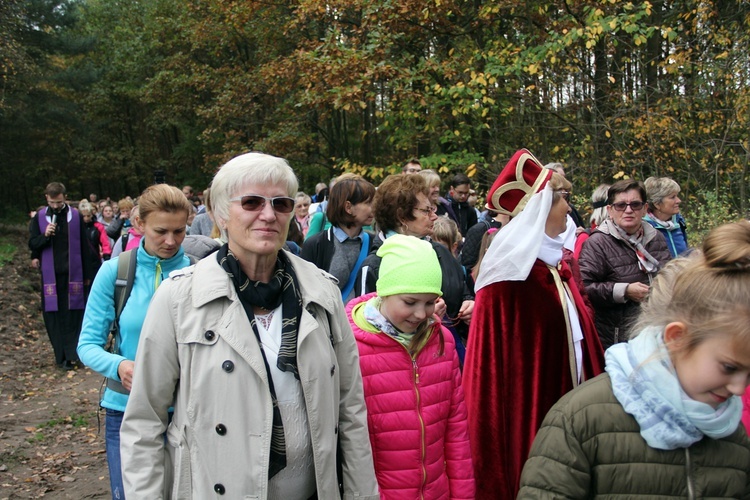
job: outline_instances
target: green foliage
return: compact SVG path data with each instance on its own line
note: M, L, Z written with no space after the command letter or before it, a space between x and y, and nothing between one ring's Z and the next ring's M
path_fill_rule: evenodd
M467 170L482 191L517 148L529 147L542 162L562 161L580 193L618 177L673 176L689 195L722 188L726 202L746 212L750 140L750 64L750 3L737 1L660 3L599 0L540 2L428 0L306 0L297 3L226 0L87 0L14 0L0 17L3 78L0 97L1 176L18 181L0 185L0 197L31 209L42 186L54 178L67 183L72 199L91 192L114 197L137 193L151 183L155 169L165 170L169 182L205 186L218 166L238 152L260 150L288 158L307 189L341 171L358 172L374 182L396 171L407 158L418 157L448 180L452 172Z
M714 228L723 224L738 221L742 217L732 207L725 192L721 192L718 196L712 191L699 193L689 204L689 210L685 210L684 216L686 219L688 237L690 246L696 247L701 245L704 237Z

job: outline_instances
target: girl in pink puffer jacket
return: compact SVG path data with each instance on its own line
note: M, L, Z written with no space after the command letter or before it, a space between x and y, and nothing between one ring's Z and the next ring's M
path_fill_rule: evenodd
M474 499L475 491L465 405L458 359L453 338L433 314L435 302L441 294L442 273L436 254L429 243L411 236L395 235L388 238L376 253L382 258L375 293L356 298L347 305L347 314L358 344L370 435L377 478L382 499Z

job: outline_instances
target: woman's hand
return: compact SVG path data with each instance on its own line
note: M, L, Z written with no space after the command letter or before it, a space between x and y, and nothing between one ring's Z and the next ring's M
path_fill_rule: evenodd
M438 297L435 303L434 315L435 314L438 318L442 318L446 315L447 306L445 302L442 297Z
M639 282L635 282L628 285L625 292L625 297L630 300L634 302L641 302L647 297L649 290L649 286Z
M131 390L132 386L132 381L134 366L134 362L129 360L123 360L118 367L118 375L124 388L129 391Z
M475 301L473 300L465 300L462 304L458 314L458 319L463 321L468 324L470 322L473 312Z

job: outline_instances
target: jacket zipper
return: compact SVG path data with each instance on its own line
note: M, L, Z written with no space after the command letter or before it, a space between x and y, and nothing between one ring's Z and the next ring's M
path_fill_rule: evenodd
M619 327L615 327L614 334L614 340L613 344L617 344L618 343L619 333Z
M686 464L687 487L688 493L688 499L695 499L695 494L693 480L691 476L691 471L692 467L690 454L688 448L685 448Z
M425 427L420 408L420 403L421 397L419 387L419 376L417 363L415 357L412 357L412 361L414 374L415 388L417 407L417 413L420 424L420 466L422 473L422 483L420 487L420 499L424 499L424 488L427 478L425 465L424 465L426 457L425 444Z

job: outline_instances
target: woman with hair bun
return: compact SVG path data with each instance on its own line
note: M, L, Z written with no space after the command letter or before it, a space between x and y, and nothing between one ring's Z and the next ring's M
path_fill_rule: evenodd
M606 372L563 397L549 412L537 436L522 475L519 498L606 498L626 494L641 498L748 498L750 494L750 440L741 425L742 397L750 380L750 222L744 221L718 227L707 236L701 252L669 263L656 279L630 341L613 346L605 352Z
M181 246L186 234L187 218L193 207L179 188L158 183L146 189L139 199L139 228L143 236L137 248L135 274L131 292L119 318L118 331L113 351L107 350L110 327L115 319L115 293L118 270L119 256L105 262L96 276L86 308L77 351L81 361L89 367L107 378L107 386L100 404L106 411L105 438L111 490L114 498L124 498L120 461L120 428L130 392L137 347L147 309L157 288L170 272L190 265L190 260L184 253Z

